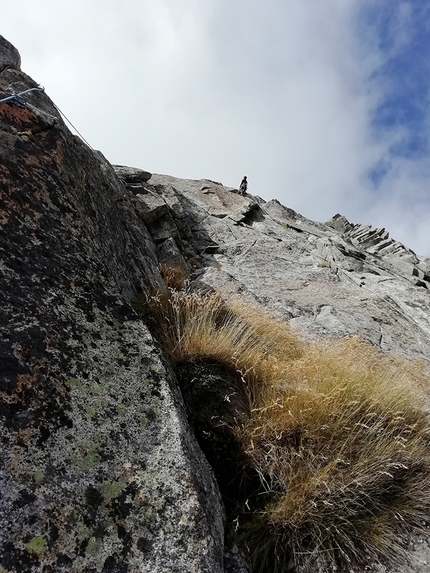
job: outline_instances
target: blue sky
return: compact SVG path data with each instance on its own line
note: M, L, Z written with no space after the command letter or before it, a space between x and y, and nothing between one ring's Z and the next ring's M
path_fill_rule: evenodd
M358 34L365 37L371 31L375 48L379 50L382 57L382 62L371 76L371 80L383 84L384 88L381 100L374 110L372 116L372 127L377 138L379 131L383 133L392 129L404 128L401 138L390 147L386 155L372 169L370 175L377 189L383 179L390 172L390 158L403 158L410 161L422 160L429 155L428 113L429 109L430 65L430 5L425 2L397 2L389 1L362 8L358 22Z
M95 149L100 149L110 161L185 178L210 178L236 187L246 173L250 192L268 200L274 198L314 220L324 221L339 211L352 222L385 227L392 236L420 254L430 255L429 139L430 135L429 91L430 83L430 5L423 0L252 0L65 0L61 3L53 0L0 0L2 27L0 32L21 51L23 70L39 82Z

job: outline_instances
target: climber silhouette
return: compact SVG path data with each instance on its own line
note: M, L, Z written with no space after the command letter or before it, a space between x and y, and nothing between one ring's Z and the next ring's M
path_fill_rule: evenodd
M239 194L241 195L245 195L247 191L248 182L247 181L247 176L244 176L240 185L239 190Z

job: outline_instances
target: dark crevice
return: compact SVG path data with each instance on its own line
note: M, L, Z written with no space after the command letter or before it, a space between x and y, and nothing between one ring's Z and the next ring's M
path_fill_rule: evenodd
M224 502L227 516L235 516L239 508L251 496L260 490L260 479L242 449L236 430L248 420L250 415L248 402L244 393L242 381L238 373L230 371L222 365L215 363L200 363L188 362L177 365L176 371L186 407L188 418L201 448L213 469L217 479Z
M258 204L250 205L248 210L240 221L240 223L250 226L257 222L262 222L266 219L263 211Z
M176 372L185 404L188 419L201 449L213 470L221 493L227 518L225 539L227 555L238 545L246 558L252 560L251 553L252 549L241 543L241 528L247 526L255 514L266 506L269 494L264 490L263 481L243 447L240 440L238 430L249 421L250 413L249 403L240 374L216 362L187 362L176 365ZM226 572L245 571L231 564L228 557L226 565ZM261 569L261 573L268 573L270 569ZM252 571L251 565L247 564L248 570Z

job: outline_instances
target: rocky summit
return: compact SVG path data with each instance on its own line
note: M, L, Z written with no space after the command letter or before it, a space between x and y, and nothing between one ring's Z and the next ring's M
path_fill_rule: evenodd
M139 302L166 290L166 273L180 272L179 287L195 293L218 292L225 301L238 299L288 323L295 333L309 341L357 336L386 353L421 361L428 373L430 351L430 261L392 239L385 229L350 222L339 214L324 223L314 222L275 201L267 201L214 181L180 179L129 167L113 165L70 132L50 97L20 69L19 52L0 36L0 237L1 315L0 360L0 572L237 573L256 573L245 547L237 541L230 506L235 494L221 470L222 462L241 458L231 426L241 407L231 391L238 377L213 364L176 365L167 353ZM430 572L430 548L425 532L411 537L406 548L410 564L398 565L400 571ZM369 561L364 571L395 571ZM295 555L279 567L279 571L294 571Z

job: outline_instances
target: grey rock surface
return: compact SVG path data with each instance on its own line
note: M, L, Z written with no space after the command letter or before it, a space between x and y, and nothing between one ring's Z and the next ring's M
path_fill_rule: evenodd
M217 484L189 426L175 376L146 327L132 308L138 293L161 286L157 248L123 183L100 153L94 153L66 129L62 121L51 121L57 112L46 94L31 92L26 104L0 103L0 273L2 300L0 316L0 566L1 572L156 572L223 571L224 547L224 515ZM0 73L0 92L17 92L35 85L32 79L10 66Z
M206 409L222 422L225 387L235 382L217 370L196 365L177 375L134 307L138 294L163 288L160 264L176 265L187 273L191 289L219 289L225 298L241 297L288 321L303 336L313 338L359 335L381 349L430 362L430 262L390 238L386 230L351 223L339 214L324 224L309 220L275 200L267 202L210 180L180 179L122 166L113 166L68 131L46 93L31 92L22 106L12 102L0 104L0 273L2 300L0 315L0 572L245 573L250 569L234 542L225 541L226 515L210 460L217 468L233 454L226 446L232 435L225 426L207 420ZM0 37L0 92L15 93L37 85L19 69L19 53ZM401 570L430 573L429 539L411 539L412 568ZM205 404L207 387L213 392L213 403ZM223 473L225 485L230 483L230 475ZM369 564L368 571L385 571Z
M21 61L20 55L17 49L8 41L2 36L0 36L0 72L9 67L12 68L19 69Z
M117 176L125 185L127 189L136 194L140 192L140 190L144 189L144 185L151 177L151 173L148 172L141 169L129 167L125 166L113 165L113 167Z
M171 209L172 235L179 234L180 241L200 256L202 267L194 276L195 284L219 289L228 297L240 296L258 304L288 320L294 328L310 337L358 335L385 351L391 351L428 360L430 355L430 281L430 260L417 255L399 243L387 238L387 233L368 226L351 224L337 216L326 224L311 221L274 200L266 202L257 197L241 197L220 186L207 188L207 182L175 179L169 176L153 175L149 182L158 189L157 194L163 196L162 188L168 189L169 198L174 194L181 207Z

